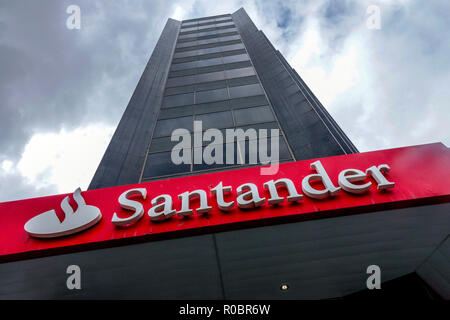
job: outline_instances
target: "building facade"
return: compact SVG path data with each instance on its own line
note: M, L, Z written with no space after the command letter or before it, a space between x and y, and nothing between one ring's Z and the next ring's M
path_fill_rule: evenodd
M380 265L385 295L429 298L447 297L450 286L447 280L438 279L448 274L448 262L441 259L441 255L449 255L448 224L448 200L423 204L419 206L379 208L359 214L284 223L261 223L258 227L208 231L197 234L182 233L153 241L130 241L104 248L98 248L0 264L0 298L207 299L325 299L372 296L367 291L367 266ZM359 153L356 148L300 77L241 8L236 13L181 21L169 19L164 29L89 187L92 190L159 180L163 189L167 180L185 176L193 176L257 166L248 162L252 156L248 138L230 143L234 158L233 163L211 164L194 162L176 165L171 159L171 152L178 142L171 140L172 131L182 128L194 133L194 121L202 121L202 129L278 129L279 135L271 137L269 144L278 139L280 163ZM83 290L67 290L65 269L72 264L79 265L83 273ZM193 156L199 150L207 146L192 143L186 152Z
M193 132L193 121L202 121L202 129L216 128L221 129L279 129L279 161L295 161L358 152L355 147L298 75L251 20L243 8L233 14L182 21L169 19L119 125L93 179L89 188L94 189L170 177L241 167L249 163L249 153L248 142L234 142L236 160L234 164L210 165L204 163L175 165L171 160L171 150L177 143L169 139L173 130L181 127ZM192 148L191 155L197 151Z

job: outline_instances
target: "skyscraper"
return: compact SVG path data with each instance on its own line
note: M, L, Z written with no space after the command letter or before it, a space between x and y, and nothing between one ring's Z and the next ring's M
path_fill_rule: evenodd
M105 154L90 185L90 189L100 188L151 180L240 167L250 164L249 143L234 141L235 159L232 163L216 164L197 163L176 165L171 160L171 149L177 144L170 137L173 130L183 128L193 132L193 121L202 121L202 129L215 128L224 130L228 128L280 129L279 158L281 162L309 159L357 152L356 148L296 72L272 45L262 31L258 30L244 10L231 14L180 21L169 19ZM195 153L199 147L192 144L191 154Z

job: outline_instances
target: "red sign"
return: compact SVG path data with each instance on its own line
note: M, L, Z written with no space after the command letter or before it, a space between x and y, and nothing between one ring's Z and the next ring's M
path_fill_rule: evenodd
M331 157L280 164L278 172L274 175L261 175L258 167L205 174L88 191L79 193L59 195L0 203L0 260L4 261L93 248L99 248L141 241L245 227L329 217L401 207L450 201L450 150L440 143ZM54 232L49 239L44 239L28 230L34 228L35 221L43 218L50 225L54 222L55 212L61 223L87 206L90 210L91 220L72 234ZM149 215L150 209L160 203L161 197L152 204L152 200L164 194L173 201L173 213L159 219L154 212ZM290 179L298 192L297 197L288 192L287 185L277 184L278 200L264 184L281 179ZM196 190L204 190L207 196L206 209L195 211L201 204L199 198L191 199L182 207L182 195ZM217 192L210 191L221 183L221 187L231 187L231 192L224 192L224 201L229 207L219 206ZM125 210L127 199L143 206L143 215L139 216L134 210ZM327 189L326 179L316 179L321 167L329 180L330 192L320 192ZM260 199L254 199L256 194L250 194L250 188L244 184L254 184ZM131 223L119 225L121 220L134 216ZM140 189L133 197L131 189ZM122 194L122 206L118 201Z

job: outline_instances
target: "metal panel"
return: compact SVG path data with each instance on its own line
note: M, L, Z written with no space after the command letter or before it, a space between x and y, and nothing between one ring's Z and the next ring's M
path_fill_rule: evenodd
M374 264L380 266L382 282L413 272L447 235L450 222L450 204L417 207L358 215L236 231L217 234L217 244L224 285L226 299L319 299L340 297L366 288L367 266ZM291 288L287 291L280 291L281 283L287 283Z
M0 299L193 299L222 299L222 290L213 237L208 235L133 245L22 261L0 264ZM68 290L66 286L66 279L70 276L66 272L67 267L74 264L81 268L81 290Z

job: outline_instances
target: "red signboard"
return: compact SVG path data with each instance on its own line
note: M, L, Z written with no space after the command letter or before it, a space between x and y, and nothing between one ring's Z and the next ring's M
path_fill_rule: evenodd
M80 203L72 194L59 195L0 203L0 259L4 261L93 248L99 248L140 241L144 241L169 237L245 227L329 217L373 211L384 209L450 201L450 151L442 143L431 144L323 158L280 164L278 172L274 175L261 175L259 167L218 172L102 189L81 192L85 204L98 208L101 213L101 219L96 221L85 230L69 235L45 239L33 236L23 229L25 224L33 218L47 211L54 209L61 221L65 218L62 208L64 197L69 196L70 209L75 211ZM306 176L317 173L317 169L311 168L311 164L319 160L334 185L339 187L338 175L345 169L358 169L365 173L368 168L385 164L391 169L383 173L387 181L395 183L394 187L384 190L378 190L379 182L374 176L368 175L356 184L372 183L366 192L359 194L348 192L342 189L334 195L319 200L308 196L302 190L302 182ZM169 195L173 201L173 209L180 213L181 205L180 194L195 190L206 190L208 205L212 208L206 213L200 213L195 210L199 205L199 199L190 200L189 206L193 209L194 214L186 216L176 214L164 220L156 221L150 219L148 212L152 205L151 200L162 194ZM131 224L121 227L111 222L115 212L119 219L131 216L133 211L123 210L118 201L119 196L126 191L135 188L146 189L146 200L141 197L129 198L141 203L144 209L144 215ZM282 178L290 179L294 184L299 194L303 195L302 199L288 202L284 197L288 195L287 188L279 188L279 195L285 199L280 203L269 203L272 194L262 186L268 181ZM238 187L246 183L251 183L257 186L260 197L264 199L258 207L245 209L237 206ZM216 195L210 191L220 183L224 186L231 186L231 192L225 194L224 201L235 203L228 212L218 207ZM317 190L324 189L324 181L315 181L310 185Z

